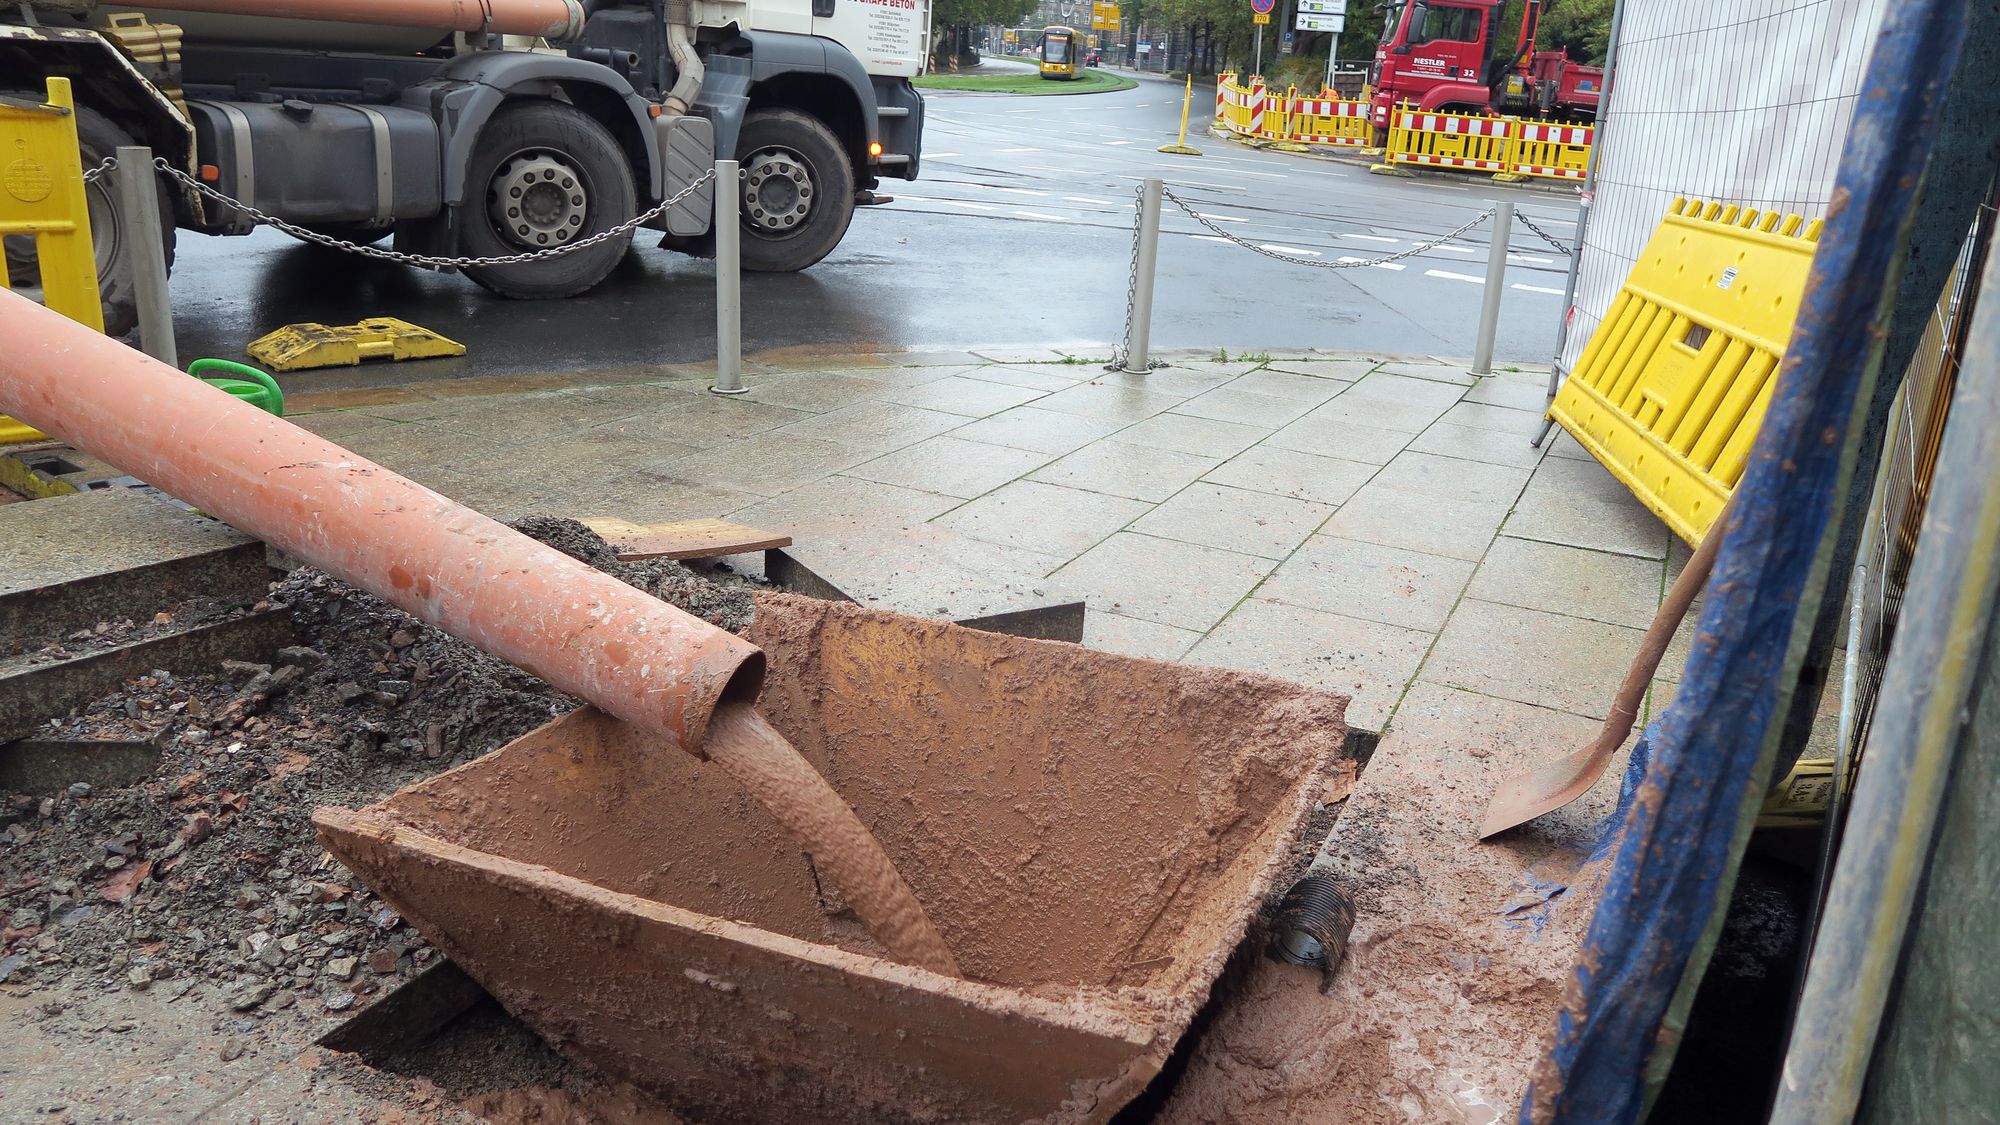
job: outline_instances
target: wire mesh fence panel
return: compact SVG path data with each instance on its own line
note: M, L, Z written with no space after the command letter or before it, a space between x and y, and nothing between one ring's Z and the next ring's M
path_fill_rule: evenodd
M1863 745L1874 709L1934 474L1945 425L1982 272L2000 216L1990 193L1909 366L1885 445L1875 501L1852 596L1859 602L1857 643L1847 658L1855 664L1846 750ZM1988 294L1986 300L2000 299L2000 294Z
M1888 0L1624 0L1610 103L1599 131L1595 190L1577 286L1575 318L1561 357L1564 368L1573 366L1675 196L1697 197L1813 218L1824 216L1866 59Z

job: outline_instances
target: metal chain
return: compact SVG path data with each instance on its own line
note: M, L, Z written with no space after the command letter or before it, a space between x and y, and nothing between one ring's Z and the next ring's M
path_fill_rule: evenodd
M1135 187L1135 212L1128 279L1127 305L1124 323L1125 333L1121 345L1110 364L1105 365L1105 371L1121 371L1130 355L1132 326L1134 318L1142 229L1144 222L1144 184Z
M1534 233L1556 250L1566 256L1573 256L1572 248L1556 239L1537 225L1523 212L1517 209L1514 216Z
M118 163L117 156L106 156L98 165L83 173L83 179L86 184L97 182L101 177L117 167Z
M301 241L380 260L427 267L460 269L525 263L573 253L628 234L658 218L715 178L712 168L655 207L619 225L578 241L547 249L487 257L436 257L358 245L300 227L222 193L169 163L164 157L155 157L154 167L205 197L243 213L258 224L269 225ZM116 157L110 157L84 177L88 181L117 166Z
M1380 258L1337 261L1312 260L1268 249L1235 236L1192 208L1169 189L1163 189L1163 194L1192 219L1225 240L1267 257L1306 267L1338 270L1386 264L1414 256L1448 242L1490 218L1496 213L1496 208L1489 208L1448 233L1399 253Z

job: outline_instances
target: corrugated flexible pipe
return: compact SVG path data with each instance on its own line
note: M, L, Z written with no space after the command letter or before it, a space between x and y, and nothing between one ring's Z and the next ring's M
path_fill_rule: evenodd
M670 54L677 71L676 81L664 101L664 112L673 115L684 115L699 92L705 78L705 67L695 49L693 41L693 0L668 0L666 11L666 29Z

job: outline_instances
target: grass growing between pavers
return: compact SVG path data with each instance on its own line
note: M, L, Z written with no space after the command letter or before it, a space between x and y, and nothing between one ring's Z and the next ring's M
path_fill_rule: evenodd
M933 74L914 78L914 84L921 89L1028 95L1063 95L1101 93L1133 88L1138 84L1133 78L1088 68L1082 75L1070 80L1042 79L1037 72L1018 75L979 75L961 76Z

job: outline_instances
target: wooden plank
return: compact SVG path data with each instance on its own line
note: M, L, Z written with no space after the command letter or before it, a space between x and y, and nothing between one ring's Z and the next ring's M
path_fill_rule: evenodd
M752 528L723 519L699 519L652 525L640 525L615 517L589 517L580 521L604 538L623 562L663 558L681 560L717 557L789 546L793 541L792 537Z

